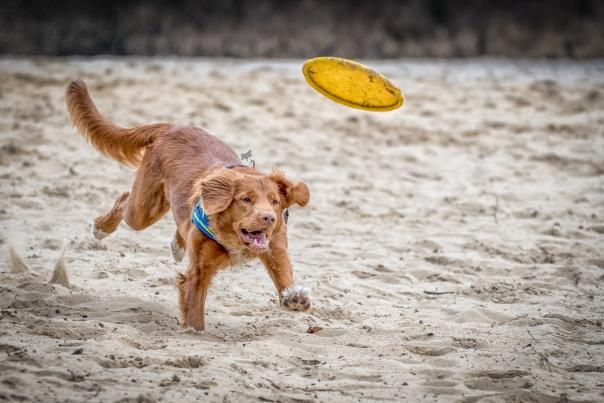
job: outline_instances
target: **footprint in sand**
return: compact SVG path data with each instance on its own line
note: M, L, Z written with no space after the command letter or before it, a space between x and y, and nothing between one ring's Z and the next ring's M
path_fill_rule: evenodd
M488 345L486 342L478 340L474 338L470 338L452 337L452 345L456 347L467 349L479 349L487 347Z
M517 389L529 388L534 384L529 378L530 373L525 371L517 370L493 370L491 371L481 371L468 375L466 381L464 382L465 386L471 389L476 390L505 391Z
M405 348L410 352L417 355L429 356L433 357L442 356L450 353L456 350L455 348L448 346L419 345L410 345Z

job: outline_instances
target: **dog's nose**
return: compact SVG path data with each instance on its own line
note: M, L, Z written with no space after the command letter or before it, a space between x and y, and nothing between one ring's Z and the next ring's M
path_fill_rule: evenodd
M276 214L272 212L262 212L260 216L261 220L265 222L266 223L271 224L275 222L276 220Z

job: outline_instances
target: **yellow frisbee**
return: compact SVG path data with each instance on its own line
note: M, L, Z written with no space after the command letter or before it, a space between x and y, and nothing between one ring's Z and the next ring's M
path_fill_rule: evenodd
M389 111L402 107L404 100L401 90L386 78L375 71L359 63L345 59L333 57L318 57L305 62L302 69L306 81L317 91L333 101L349 107L370 111Z

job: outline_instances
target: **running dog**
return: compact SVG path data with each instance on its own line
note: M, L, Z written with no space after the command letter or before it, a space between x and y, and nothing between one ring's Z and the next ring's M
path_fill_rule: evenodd
M304 207L309 203L310 193L307 185L301 182L294 183L277 170L267 175L242 164L235 151L221 140L200 128L163 123L127 128L122 128L103 117L94 104L83 81L75 80L68 85L65 98L71 121L86 139L100 152L124 164L139 167L131 191L121 194L108 212L96 218L92 227L93 235L100 240L115 231L122 220L134 230L140 231L155 223L171 209L176 225L175 235L171 245L174 258L181 262L186 250L189 258L188 270L178 276L179 300L182 326L201 330L205 329L205 302L211 280L217 271L257 258L262 261L275 285L281 305L293 310L309 310L311 305L309 288L294 285L292 269L287 249L287 208L295 204Z

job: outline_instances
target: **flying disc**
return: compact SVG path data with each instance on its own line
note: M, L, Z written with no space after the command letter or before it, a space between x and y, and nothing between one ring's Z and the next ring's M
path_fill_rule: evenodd
M405 101L399 89L385 77L366 66L350 60L333 57L318 57L305 62L302 69L305 78L312 88L333 101L349 107L370 111L390 111L401 107Z

